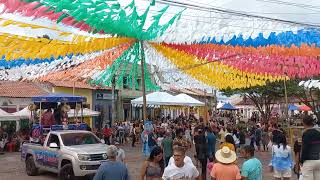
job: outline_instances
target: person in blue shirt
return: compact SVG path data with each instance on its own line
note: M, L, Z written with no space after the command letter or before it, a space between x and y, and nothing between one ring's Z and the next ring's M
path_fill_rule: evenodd
M111 145L107 147L107 151L108 161L102 164L101 165L97 171L97 172L93 180L129 180L129 177L128 170L125 164L121 162L116 161L116 158L118 150L117 146Z
M212 128L210 128L212 127L208 128L207 135L207 142L208 146L207 146L208 148L207 153L209 158L212 157L214 158L215 154L216 146L215 148L216 144L216 137L214 133L213 132Z
M243 147L241 151L241 155L245 158L245 161L242 166L241 171L242 180L262 180L262 165L260 161L256 158L254 156L254 149L252 146L248 145L247 145Z

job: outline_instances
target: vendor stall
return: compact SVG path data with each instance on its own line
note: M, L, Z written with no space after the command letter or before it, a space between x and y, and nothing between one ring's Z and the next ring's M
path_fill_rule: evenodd
M68 118L68 113L72 107L74 110L77 106L81 112L81 122L83 122L83 103L86 102L86 97L80 96L76 96L68 94L54 93L53 93L45 95L32 97L32 100L39 109L40 109L40 113L39 117L42 117L42 109L48 109L50 112L52 107L54 110L54 112L55 120L59 122L60 120L66 122L67 124ZM41 118L39 118L39 124L41 124ZM72 117L76 117L75 111L72 112L74 112L74 116ZM57 120L57 117L59 117L59 120Z
M148 107L162 108L162 114L165 116L170 115L174 117L178 116L183 113L185 115L190 113L190 107L199 106L204 106L205 104L190 96L186 94L181 94L174 96L166 92L154 92L147 95L146 96L146 103ZM133 107L140 107L143 103L143 97L140 97L130 101Z

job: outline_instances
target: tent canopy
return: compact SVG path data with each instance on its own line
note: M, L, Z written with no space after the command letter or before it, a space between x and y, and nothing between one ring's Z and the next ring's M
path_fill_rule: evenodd
M91 110L92 109L84 108L83 111L83 116L86 117L90 117L99 116L100 114L100 112ZM68 112L68 117L81 117L81 110L79 110L79 111L75 116L75 111L76 110L72 109Z
M219 102L218 101L217 108L218 109L219 109L226 103Z
M175 97L179 99L179 101L180 99L182 103L185 103L185 105L192 106L202 106L206 105L202 102L186 94L182 93L175 96Z
M172 95L168 93L164 92L154 92L147 95L146 96L146 101L148 105L182 105L177 102L175 96ZM131 100L131 104L143 104L143 97L141 97Z
M12 113L12 115L22 118L29 119L30 115L31 117L31 111L27 108L29 107L25 107L25 108L19 111Z
M32 101L37 102L86 102L86 97L80 96L76 96L68 94L58 93L51 93L49 94L40 96L36 96L32 97Z
M6 112L0 108L0 121L15 121L20 119L18 117Z
M147 95L146 96L147 105L157 105L155 106L163 105L167 105L186 106L202 106L206 105L202 102L201 102L186 94L181 94L174 96L166 92L154 92ZM142 105L143 103L143 97L140 97L133 100L131 100L131 104L136 105Z
M218 109L225 110L236 110L238 109L229 103L226 103L221 107Z

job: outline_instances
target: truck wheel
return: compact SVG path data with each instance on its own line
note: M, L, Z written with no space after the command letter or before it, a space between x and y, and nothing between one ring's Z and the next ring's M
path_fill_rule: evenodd
M74 175L73 168L72 164L65 164L61 169L59 173L59 180L78 180L79 178Z
M29 156L28 158L27 156L26 163L25 161L27 175L32 176L36 176L38 173L38 169L35 164L33 157L34 156Z

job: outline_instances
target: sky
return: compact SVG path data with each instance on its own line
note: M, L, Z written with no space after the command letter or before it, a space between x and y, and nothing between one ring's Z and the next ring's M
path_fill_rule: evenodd
M216 8L232 10L239 11L256 15L282 19L287 20L303 22L307 23L320 24L320 0L170 0L173 1L180 2L202 6L212 8ZM156 1L156 5L161 4L159 3L157 4L157 0Z

